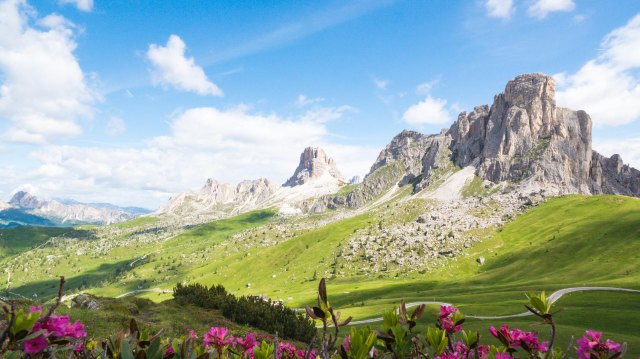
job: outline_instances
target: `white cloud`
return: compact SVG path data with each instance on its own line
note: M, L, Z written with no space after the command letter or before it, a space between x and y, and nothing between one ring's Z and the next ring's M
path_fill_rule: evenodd
M300 107L304 107L319 103L325 100L325 99L321 97L315 98L309 98L303 94L299 94L296 101L296 106Z
M569 12L575 10L575 3L571 0L537 0L532 4L530 5L527 11L528 15L540 19L544 19L549 13L556 12Z
M90 12L93 8L94 2L93 4L93 0L59 0L60 5L70 4L75 5L78 10L86 12Z
M45 143L55 139L76 136L83 132L77 120L89 118L93 115L92 104L100 98L87 85L85 75L73 53L76 47L74 39L74 25L62 16L53 14L37 20L40 30L29 23L35 12L24 1L0 1L0 72L3 76L3 81L0 85L0 117L10 121L11 126L2 136L5 140L30 143Z
M451 115L449 111L446 107L447 101L444 99L433 98L430 94L426 99L408 108L403 115L403 120L407 123L413 125L438 124L445 124L451 121Z
M640 76L637 72L640 68L640 15L636 15L624 26L613 31L606 36L601 44L602 52L595 58L587 62L574 74L561 73L555 76L558 83L557 101L560 106L576 109L586 110L591 116L595 125L620 125L632 122L640 119Z
M106 127L106 131L108 135L113 136L119 135L125 132L126 130L126 125L124 121L120 118L118 117L111 117L107 122Z
M367 147L337 144L328 130L322 116L308 116L308 112L300 118L285 118L275 115L252 114L246 107L242 106L227 110L222 110L210 107L192 108L178 114L170 121L171 133L166 136L160 136L148 139L142 147L109 148L66 146L47 146L31 155L40 166L20 179L23 183L32 183L49 196L69 197L84 201L103 201L156 207L170 196L181 191L200 188L207 177L214 177L222 181L234 183L244 179L266 177L278 184L282 183L294 172L301 151L308 146L321 146L335 159L344 176L365 175L380 149ZM338 106L333 112L338 114L345 110Z
M194 92L200 95L223 96L222 90L208 79L202 68L196 64L194 58L185 56L186 45L178 35L171 35L168 40L166 46L151 44L147 52L147 57L151 62L153 66L152 77L154 84L164 86L170 86L185 91Z
M513 0L486 0L485 4L486 12L487 10L487 15L491 17L502 18L506 19L510 18L514 10L513 4Z
M390 81L382 79L374 78L373 81L376 88L381 90L385 90L390 83Z

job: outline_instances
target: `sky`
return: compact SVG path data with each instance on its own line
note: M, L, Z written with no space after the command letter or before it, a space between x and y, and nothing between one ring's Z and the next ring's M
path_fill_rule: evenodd
M509 80L522 73L542 72L556 77L558 106L587 110L593 120L594 149L606 155L621 154L624 161L640 169L640 1L536 0L436 0L288 1L0 0L0 200L8 200L17 190L27 190L45 198L63 198L156 208L177 192L199 189L209 177L231 183L263 177L282 184L293 172L305 146L322 146L335 161L345 177L365 176L380 150L404 128L433 134L451 125L460 111L471 111L475 105L490 104Z

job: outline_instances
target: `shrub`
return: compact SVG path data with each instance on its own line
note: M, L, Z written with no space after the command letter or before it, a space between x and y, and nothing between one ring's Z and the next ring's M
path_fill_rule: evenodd
M277 333L284 337L310 343L315 334L316 329L313 323L301 313L297 313L281 304L257 297L249 297L243 296L238 298L228 293L223 286L219 285L208 288L200 284L192 284L186 285L178 284L174 289L174 297L178 303L184 304L188 303L210 309L218 309L222 311L223 316L239 324L248 325L273 333Z

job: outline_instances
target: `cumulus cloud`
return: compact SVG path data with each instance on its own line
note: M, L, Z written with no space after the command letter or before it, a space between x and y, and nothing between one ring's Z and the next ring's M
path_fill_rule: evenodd
M485 5L487 15L491 17L502 18L506 19L510 18L514 10L513 4L513 0L486 0Z
M312 116L307 112L295 118L286 118L274 114L268 115L253 113L243 106L225 110L210 107L192 108L177 114L170 122L170 135L149 138L142 147L111 148L67 146L47 146L31 155L39 164L38 168L27 174L21 181L37 184L43 193L74 198L87 201L106 201L155 207L177 192L201 187L207 177L214 177L219 180L234 183L246 179L265 177L278 183L284 182L293 172L297 164L300 152L307 146L323 146L334 159L345 176L366 174L380 149L336 143L321 116ZM341 113L341 107L337 107L332 113Z
M447 101L444 99L433 98L430 94L424 100L408 108L403 115L403 120L407 123L413 125L440 124L445 124L451 121L451 116L450 112L446 107Z
M124 121L120 118L118 117L111 117L107 122L106 127L106 131L108 135L113 136L119 135L125 132L126 130L126 125Z
M93 4L94 6L93 0L58 0L61 5L71 4L75 6L78 10L85 12L90 12L93 8Z
M561 73L555 76L559 89L557 93L557 101L559 105L570 108L586 110L591 116L596 126L609 125L622 125L638 120L640 116L640 76L637 72L640 68L640 13L625 25L609 33L601 43L602 51L597 57L587 62L574 74Z
M186 46L182 39L176 35L171 35L168 40L166 46L151 44L147 52L147 57L151 62L153 66L152 73L152 79L154 84L166 87L173 87L183 91L193 92L203 96L207 95L216 96L222 96L223 92L218 86L210 81L201 67L196 64L193 57L186 57L185 52Z
M571 0L537 0L529 6L527 10L527 14L532 17L540 19L544 19L549 13L556 12L569 12L575 10L575 3Z
M3 78L0 88L0 118L10 121L11 125L1 138L9 141L31 143L44 143L61 138L77 136L82 132L78 120L91 117L93 113L92 104L100 98L87 85L86 78L75 56L74 25L62 16L52 14L36 21L40 28L35 27L32 23L34 11L23 1L0 1L0 72Z

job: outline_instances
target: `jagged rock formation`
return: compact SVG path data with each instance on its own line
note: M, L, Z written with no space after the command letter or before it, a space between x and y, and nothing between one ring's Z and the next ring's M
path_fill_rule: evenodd
M443 179L462 167L472 168L475 175L492 183L507 183L525 193L542 191L548 195L557 195L573 193L591 194L606 193L640 196L640 172L624 164L618 155L606 158L591 149L592 123L588 114L581 110L575 111L555 106L555 83L552 77L541 74L526 74L509 81L503 93L496 95L492 105L477 106L471 113L463 112L448 130L435 135L426 135L413 131L404 131L392 139L391 143L382 151L360 187L350 194L347 200L349 207L360 207L396 185L400 187L411 184L415 193L442 183Z
M283 186L279 187L268 180L263 178L251 181L244 181L236 185L222 184L213 179L208 179L203 188L198 192L184 192L170 199L168 203L158 209L156 213L175 215L186 217L198 216L202 220L224 217L260 208L277 207L284 214L298 214L309 211L310 206L315 200L336 192L347 183L338 170L335 161L331 158L320 148L306 147L300 156L300 161L293 175Z
M170 199L166 204L155 213L164 214L187 215L205 212L213 213L217 212L233 214L256 208L267 200L278 189L275 185L265 178L261 178L256 180L245 180L236 185L225 183L221 183L210 177L199 192L184 192Z
M312 180L328 175L336 179L341 182L347 183L346 182L338 170L335 161L327 155L323 149L318 147L308 147L301 153L299 164L294 173L293 176L286 181L283 186L292 187L304 184Z
M66 202L59 200L45 200L24 191L18 191L12 198L9 203L13 208L21 210L29 214L40 216L64 224L78 224L82 223L103 224L110 224L125 221L136 217L141 214L141 209L137 208L128 211L122 208L116 206L105 204L89 204L72 201Z
M557 107L555 101L555 83L553 78L542 74L524 74L508 82L504 93L495 96L493 106L478 106L470 114L462 113L447 133L453 138L453 159L458 166L463 167L474 161L479 161L476 174L480 177L496 183L506 181L518 183L520 187L533 190L543 189L549 194L584 193L607 193L640 196L640 172L622 164L621 156L615 155L608 159L592 151L592 120L586 112Z
M361 183L362 181L361 177L356 175L357 176L353 176L348 182L348 184L352 185Z
M496 183L504 181L519 182L523 187L542 188L553 194L576 193L590 193L591 133L591 118L583 111L575 111L557 107L555 101L555 83L552 77L540 74L528 74L519 76L508 82L504 93L495 96L493 105L476 107L470 114L462 113L447 133L453 138L453 159L458 166L465 167L475 160L479 162L476 173L480 177Z

